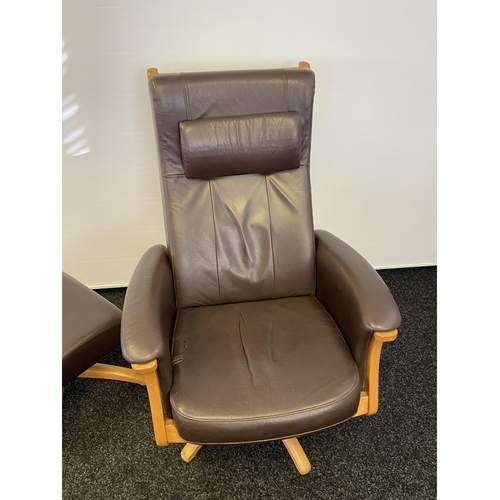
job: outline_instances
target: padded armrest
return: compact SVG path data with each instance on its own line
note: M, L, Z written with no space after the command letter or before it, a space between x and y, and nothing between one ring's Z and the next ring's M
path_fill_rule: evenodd
M322 230L315 230L316 248L317 280L316 296L335 321L344 337L358 365L363 377L368 345L373 332L377 331L381 332L397 329L401 322L400 312L389 290L380 276L368 262L350 246L329 232Z
M158 358L160 372L162 371L162 381L169 387L163 387L164 392L170 390L171 376L170 341L176 314L176 309L171 266L165 245L155 245L146 252L137 265L131 278L125 297L122 316L121 345L124 358L130 363L143 364Z

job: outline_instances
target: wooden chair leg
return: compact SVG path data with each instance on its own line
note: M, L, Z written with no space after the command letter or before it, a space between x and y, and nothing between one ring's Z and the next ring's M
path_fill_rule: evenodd
M188 463L195 457L202 445L198 445L190 443L187 443L183 448L181 452L181 457L184 461Z
M311 469L311 465L306 455L297 438L284 439L283 442L291 457L299 473L303 475L308 473Z
M168 442L163 404L157 369L157 361L156 359L150 362L142 364L132 364L132 368L137 374L142 376L146 384L152 417L155 439L158 446L166 446L170 443Z

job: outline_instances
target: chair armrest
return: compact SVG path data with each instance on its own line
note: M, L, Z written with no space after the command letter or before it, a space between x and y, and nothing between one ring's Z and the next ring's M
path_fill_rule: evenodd
M131 278L125 297L122 316L121 341L122 352L125 359L132 364L145 364L157 359L159 367L162 373L163 391L170 390L172 377L171 368L170 349L171 337L176 314L176 309L172 270L166 247L162 245L155 245L148 250L139 261Z
M347 244L332 234L322 230L316 230L316 271L317 275L316 296L333 318L344 337L358 365L363 378L369 341L374 332L385 332L396 330L401 322L400 312L389 290L382 279L372 266L357 252Z

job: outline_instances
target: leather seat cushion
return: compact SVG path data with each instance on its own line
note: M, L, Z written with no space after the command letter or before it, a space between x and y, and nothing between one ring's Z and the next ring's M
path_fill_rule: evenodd
M63 272L62 277L62 382L63 386L78 376L120 345L120 334L121 310L95 292L74 278Z
M353 416L357 410L361 389L358 368L341 334L330 316L315 297L304 296L270 300L188 308L179 310L173 341L173 383L170 395L172 414L180 435L187 441L202 444L212 444L254 442L286 438L312 432L332 426Z

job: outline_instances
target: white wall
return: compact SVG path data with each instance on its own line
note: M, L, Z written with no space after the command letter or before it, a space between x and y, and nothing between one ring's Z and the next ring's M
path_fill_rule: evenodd
M126 285L140 256L151 245L165 242L156 154L145 69L154 66L161 72L284 67L296 65L299 60L308 60L316 74L316 88L311 165L315 226L331 231L356 248L377 268L432 264L436 262L436 4L434 0L309 0L188 0L178 1L146 0L63 0L63 140L62 151L63 269L93 288Z

